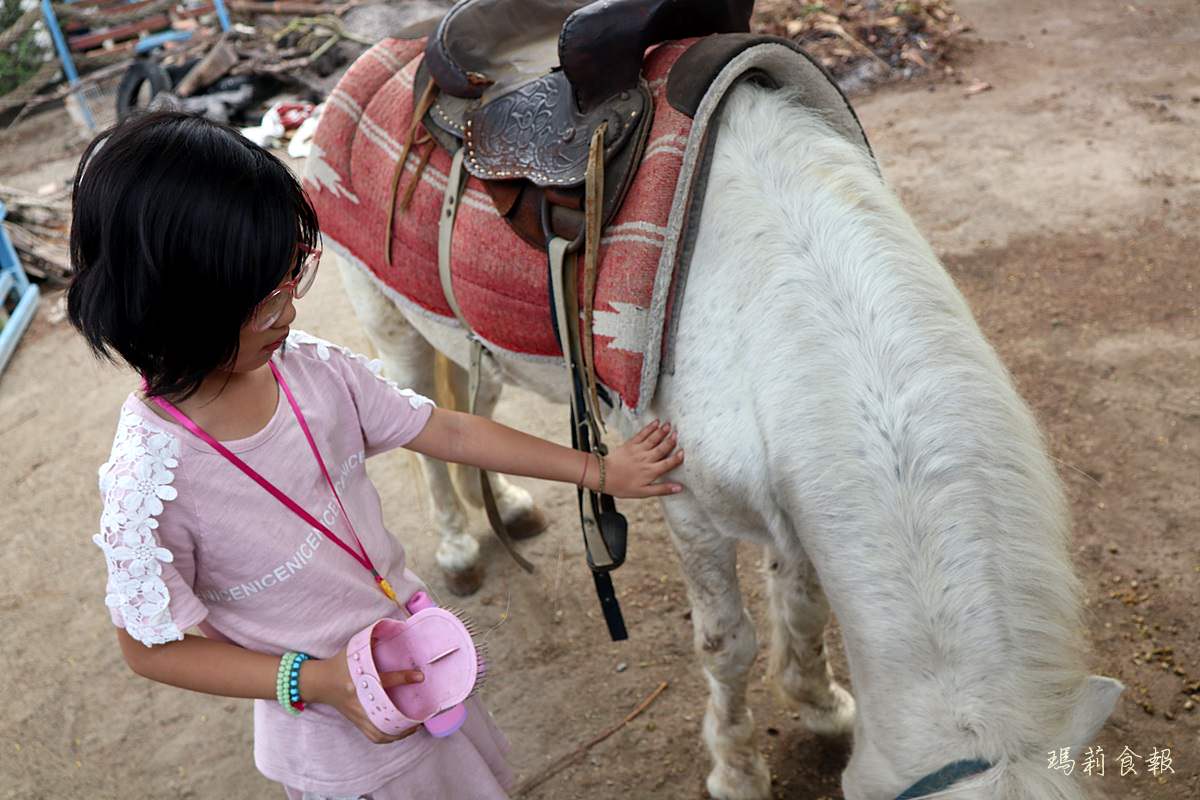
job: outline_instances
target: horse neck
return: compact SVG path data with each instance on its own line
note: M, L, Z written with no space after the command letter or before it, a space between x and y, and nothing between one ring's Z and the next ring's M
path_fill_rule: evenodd
M757 240L796 238L755 265L756 290L771 297L756 325L790 335L771 344L773 358L790 369L768 379L780 385L779 404L761 403L778 499L818 572L844 633L860 710L860 728L883 758L901 769L973 756L1023 758L1051 737L1069 711L1070 697L1083 678L1078 592L1066 549L1067 517L1061 489L1032 417L934 254L875 171L868 155L834 134L823 121L777 92L745 88L731 96L720 136L714 174L724 193L710 192L711 218L735 217L746 241L728 241L731 254L752 246L755 225L770 226Z

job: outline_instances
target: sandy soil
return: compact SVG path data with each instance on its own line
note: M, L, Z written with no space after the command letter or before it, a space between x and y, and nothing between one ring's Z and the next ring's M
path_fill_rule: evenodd
M1074 505L1076 562L1086 587L1096 672L1119 677L1129 688L1099 740L1109 757L1106 776L1086 781L1097 798L1200 798L1200 719L1183 691L1200 679L1200 561L1194 543L1200 516L1200 300L1196 217L1200 204L1200 12L1193 0L1076 0L1072 2L959 0L960 12L976 26L953 60L958 73L880 90L856 103L886 174L959 283L1045 428ZM252 766L249 704L190 694L137 679L123 666L103 606L104 562L90 540L99 510L94 470L108 453L118 405L133 383L128 374L95 363L65 324L51 322L47 303L0 382L3 643L0 664L7 688L0 732L0 795L13 798L110 797L251 798L279 796ZM620 719L663 680L671 686L641 717L531 794L532 798L701 798L708 762L698 737L705 688L692 656L686 599L657 506L625 502L633 533L630 562L616 577L633 638L624 644L608 643L582 562L570 488L530 483L553 522L550 532L522 546L539 573L523 576L486 540L492 559L484 589L463 605L485 627L509 619L489 636L497 676L484 696L514 743L513 761L524 778ZM836 798L848 749L813 738L755 680L750 698L782 799ZM402 533L414 568L437 584L430 527L406 452L384 455L370 465L393 529ZM332 270L301 305L301 326L359 349L367 346ZM497 411L500 420L563 442L566 409L512 390ZM1139 764L1138 775L1117 776L1116 755L1127 745L1145 759L1153 748L1171 748L1175 772L1157 781ZM754 615L764 619L755 552L747 550L741 564ZM24 162L37 173L3 177L33 188L72 165ZM977 79L995 88L968 98L964 88Z

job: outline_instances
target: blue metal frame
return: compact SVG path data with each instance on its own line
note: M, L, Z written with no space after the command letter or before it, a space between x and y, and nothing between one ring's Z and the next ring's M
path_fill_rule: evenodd
M6 303L11 293L17 293L19 298L16 306L0 332L0 371L3 370L16 347L18 341L32 319L40 296L38 287L30 282L25 274L3 224L7 207L0 201L0 303Z
M77 86L80 81L68 44L60 26L51 0L41 0L42 12L46 26L50 33L65 75L72 86ZM138 44L135 49L139 54L168 41L180 41L191 37L190 31L181 39L177 37L184 32L167 32L153 35L158 38L150 45ZM228 31L231 25L228 11L223 0L212 0L222 32ZM77 96L85 123L90 131L95 132L96 125L86 98L81 93Z
M228 12L223 0L212 0L218 17L219 23L223 32L227 32L231 25Z
M65 37L58 22L57 16L53 9L51 0L42 0L42 10L44 21L51 35L66 77L72 86L78 85L79 77ZM95 123L85 98L79 95L80 107L89 130L95 131Z

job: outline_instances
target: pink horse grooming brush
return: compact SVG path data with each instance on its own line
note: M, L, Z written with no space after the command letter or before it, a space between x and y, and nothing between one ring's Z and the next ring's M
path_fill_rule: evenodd
M424 592L416 592L405 606L412 616L403 620L384 618L372 624L352 638L347 649L347 660L359 700L372 723L383 733L394 735L420 724L434 737L446 737L458 730L466 720L467 712L463 703L477 689L486 667L482 654L473 640L471 629L455 613L436 607ZM380 682L380 672L419 670L424 674L424 682L383 688Z

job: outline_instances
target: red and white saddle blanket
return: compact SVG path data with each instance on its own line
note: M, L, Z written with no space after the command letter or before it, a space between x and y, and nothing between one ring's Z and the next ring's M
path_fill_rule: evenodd
M397 209L393 232L393 264L385 263L385 242L392 173L413 115L413 77L423 55L423 40L385 40L368 51L350 68L329 97L307 166L306 187L318 211L326 246L370 273L401 306L458 326L440 285L437 257L438 220L451 157L439 148L432 154L407 212ZM669 214L692 120L665 102L666 74L690 42L659 46L648 57L643 71L654 95L655 115L642 162L622 208L604 232L594 306L594 341L598 379L630 410L642 410L652 394L658 369L672 271L660 271ZM469 179L455 225L451 271L455 295L465 318L493 356L563 362L553 330L546 253L521 240L508 226L477 179ZM420 157L415 151L409 157L402 185L411 181Z
M642 70L654 99L654 115L644 154L623 205L603 233L594 303L593 338L597 376L617 408L638 415L652 399L667 344L668 316L677 279L686 267L689 215L707 151L705 131L715 120L723 94L741 77L753 71L812 96L812 103L861 133L845 99L819 68L785 42L759 42L730 60L708 86L693 119L667 102L667 77L672 66L696 39L661 44L647 53ZM443 294L438 271L438 220L452 157L439 148L433 152L407 211L397 209L393 227L392 264L385 260L385 242L393 170L403 148L414 107L413 78L423 56L425 40L383 40L355 61L330 95L308 159L305 183L319 216L326 246L369 274L402 307L455 327L460 326ZM469 179L455 222L451 269L453 290L465 319L493 356L563 363L553 328L546 253L524 242L508 226L477 178ZM420 159L416 147L408 157L401 186L409 185Z

